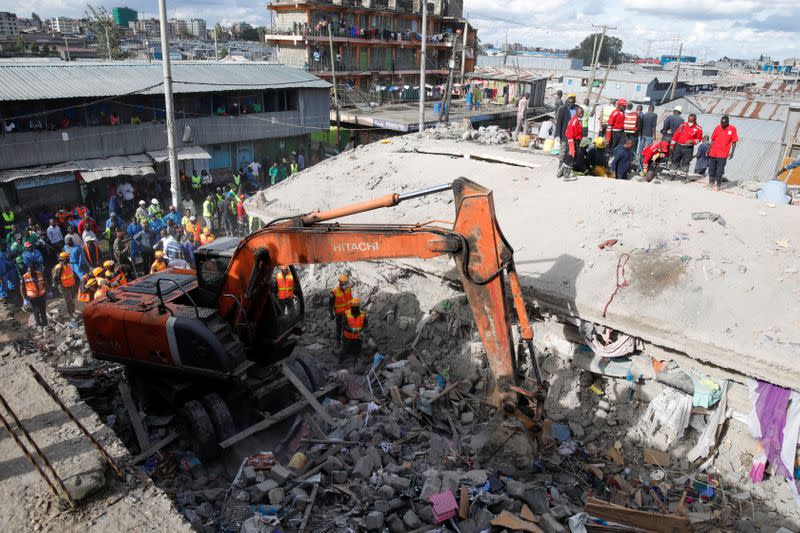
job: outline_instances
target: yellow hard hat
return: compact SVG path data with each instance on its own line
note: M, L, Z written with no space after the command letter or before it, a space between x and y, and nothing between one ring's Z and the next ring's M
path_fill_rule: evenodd
M567 96L567 98L577 98L577 94L575 93L569 93Z
M597 148L603 148L606 146L606 142L604 138L602 137L597 137L594 139L594 143Z
M348 276L343 274L339 278L339 282L342 283L346 283L349 281L349 277Z
M101 286L106 286L109 282L107 279L103 278L99 278L98 280L97 278L97 283Z
M203 230L203 232L205 235L209 235L211 232L211 228L207 227L206 226Z
M86 286L88 287L92 287L96 285L97 285L97 281L95 278L91 278L86 282Z
M65 252L61 252L60 254L59 252L59 258L62 259L67 259L69 258L69 254Z
M108 278L109 278L114 274L109 270L105 270L105 271L104 275Z
M102 267L95 267L92 272L92 274L96 277L100 276L103 274L104 270Z
M164 252L160 250L159 250L155 252L155 258L158 259L163 258L164 256Z
M350 304L352 307L356 307L360 306L361 302L360 298L355 297L357 298L351 298Z
M104 268L108 269L114 266L115 264L115 262L114 261L109 259L104 262L103 265Z

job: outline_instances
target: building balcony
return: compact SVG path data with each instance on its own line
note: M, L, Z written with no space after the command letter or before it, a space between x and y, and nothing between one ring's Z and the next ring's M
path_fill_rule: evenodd
M382 35L375 35L355 36L345 33L338 32L333 34L332 39L334 43L340 43L358 45L392 46L407 47L421 47L421 40L411 35L417 35L410 32L397 32L397 37L393 39L386 38ZM310 28L299 32L289 29L276 29L266 35L265 39L268 44L279 44L283 42L302 43L306 45L314 45L327 44L331 39L326 31ZM445 38L429 37L427 41L427 46L437 48L453 48L453 40Z
M138 154L165 149L167 145L165 125L163 121L111 126L79 126L56 130L22 131L0 136L0 169L20 168L79 160ZM235 116L214 116L176 120L176 137L179 146L204 146L234 142L304 135L316 129L326 129L330 126L327 116L328 109L306 109L303 113L299 110L267 113L257 113Z
M346 7L378 10L383 11L391 11L410 14L415 13L413 0L274 0L269 5L270 8L288 6L292 7L305 5L309 6L318 7L328 6L335 7Z

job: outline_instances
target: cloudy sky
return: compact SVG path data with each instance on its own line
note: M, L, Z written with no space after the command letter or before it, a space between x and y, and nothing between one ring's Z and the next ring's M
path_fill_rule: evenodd
M780 60L799 55L800 29L796 16L796 0L671 0L667 2L648 0L612 0L605 2L581 0L464 0L465 14L479 30L480 39L486 43L502 44L507 31L509 41L534 46L570 48L592 31L592 24L606 24L619 27L610 33L624 40L624 51L641 55L649 54L677 53L678 43L683 40L685 54L707 59L716 59L723 56L749 58L764 54ZM270 21L264 2L257 0L167 0L169 16L181 18L200 17L212 24L217 21L227 24L243 20L255 25L268 25ZM4 7L22 16L29 16L35 10L43 19L55 15L78 17L85 12L86 0L6 0ZM106 1L105 6L127 5L146 17L157 17L157 0L125 0L118 3Z

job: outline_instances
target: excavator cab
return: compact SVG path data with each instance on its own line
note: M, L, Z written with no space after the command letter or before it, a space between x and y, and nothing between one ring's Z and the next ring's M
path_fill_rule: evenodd
M260 260L249 274L250 299L258 302L257 307L244 307L241 294L224 292L223 285L232 267L232 261L242 240L235 237L223 237L198 249L195 253L198 286L197 291L198 304L204 307L217 307L217 301L225 301L234 305L224 317L246 346L251 359L261 362L270 362L289 354L295 344L294 340L301 332L299 326L304 317L305 307L300 279L294 266L289 267L295 281L294 297L289 305L282 305L278 300L275 285L275 276L278 270L267 262Z

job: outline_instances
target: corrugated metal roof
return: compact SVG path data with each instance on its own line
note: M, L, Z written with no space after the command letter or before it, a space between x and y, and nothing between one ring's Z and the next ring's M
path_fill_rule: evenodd
M738 95L727 93L711 93L688 96L669 103L672 105L682 105L685 112L691 112L709 114L720 116L726 114L732 117L778 121L785 121L791 99L774 98L752 95Z
M472 72L465 75L470 78L497 80L515 81L519 80L527 82L530 82L549 78L540 73L529 69L517 69L513 67L495 67L479 66Z
M783 150L781 141L784 127L784 123L779 121L758 119L738 118L731 117L731 124L736 127L739 138L734 157L726 164L725 175L730 181L767 181L773 177ZM720 120L722 114L714 115L699 113L695 110L684 107L683 117L693 112L697 114L697 122L702 126L705 135L710 137ZM658 126L659 130L664 119L672 112L675 102L658 108L659 118Z
M145 63L124 62L110 63L71 63L60 63L0 64L0 101L17 101L65 98L90 98L118 96L142 90L141 94L163 94L161 62ZM184 93L213 92L283 88L329 88L330 84L307 72L283 65L258 62L242 63L221 63L209 61L177 62L172 64L173 89L175 94Z
M84 181L90 182L109 177L114 177L122 175L131 176L142 176L155 174L150 157L144 154L106 158L72 161L56 165L50 165L0 171L0 183L8 182L26 178L74 172L80 172Z
M212 157L202 146L194 146L190 147L179 147L177 150L177 160L183 160L212 159ZM168 158L168 150L155 151L147 152L147 155L153 159L157 163L167 162Z

